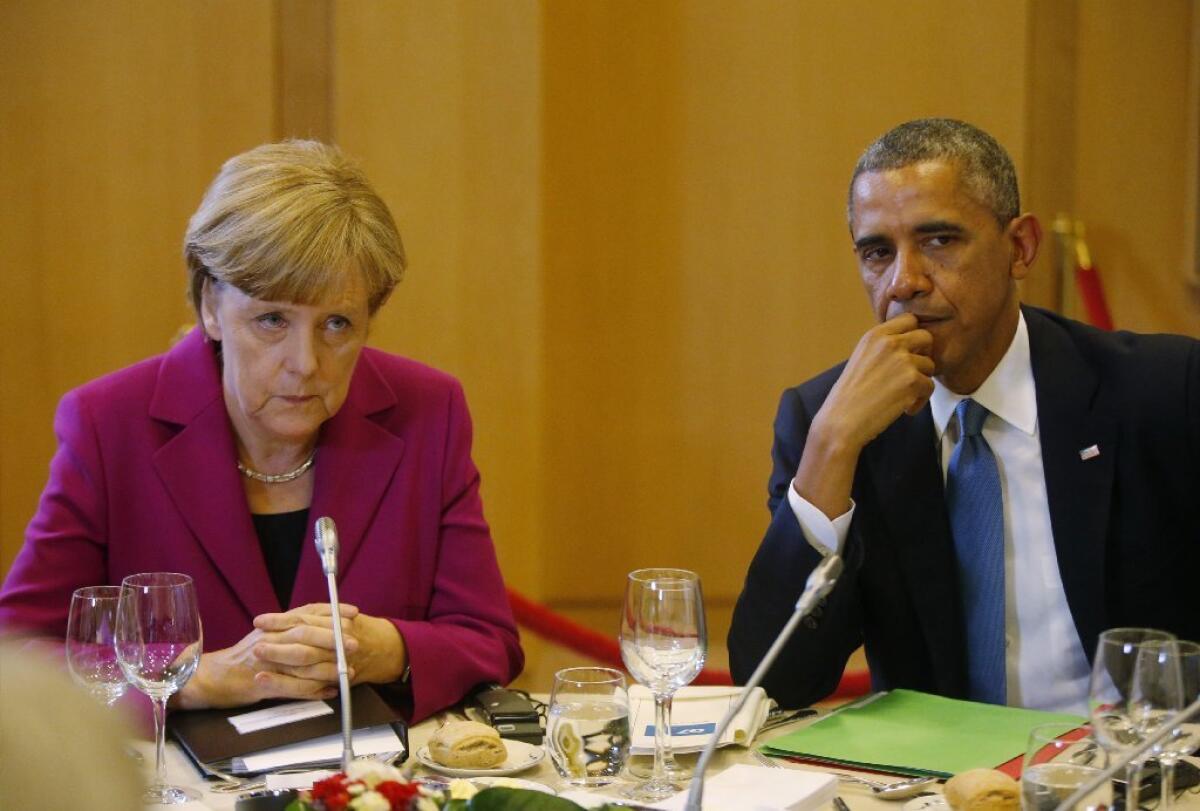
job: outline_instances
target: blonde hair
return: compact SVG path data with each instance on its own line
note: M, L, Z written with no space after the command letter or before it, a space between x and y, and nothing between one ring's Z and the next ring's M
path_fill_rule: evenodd
M367 291L369 311L374 315L401 278L407 263L400 235L387 207L358 168L338 148L315 141L291 140L260 146L229 159L214 179L189 223L184 242L184 254L189 276L189 299L199 314L205 279L228 283L254 298L312 304L345 285L347 272L360 272Z

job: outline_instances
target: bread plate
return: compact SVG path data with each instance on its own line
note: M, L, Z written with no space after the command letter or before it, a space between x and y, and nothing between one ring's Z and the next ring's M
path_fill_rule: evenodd
M481 769L458 768L445 766L436 762L432 757L427 746L422 746L417 749L415 755L417 760L424 766L434 771L448 776L469 778L474 777L511 775L531 768L541 762L545 756L545 749L541 746L513 740L503 740L508 756L504 762L493 768Z

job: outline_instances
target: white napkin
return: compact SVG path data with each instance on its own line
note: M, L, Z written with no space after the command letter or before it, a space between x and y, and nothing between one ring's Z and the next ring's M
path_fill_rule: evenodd
M741 695L743 688L716 686L687 686L676 692L672 704L672 747L676 753L698 752L711 740L720 721ZM718 746L738 745L747 746L752 742L766 718L772 702L761 687L755 687L745 704L726 730ZM653 727L655 718L653 696L647 688L641 685L634 685L629 691L631 710L631 754L651 754L654 749Z
M742 811L807 811L821 807L833 800L837 792L837 779L835 775L795 769L762 767L743 764L737 764L708 779L705 784L702 808L722 810L736 808ZM688 794L686 790L649 807L666 811L679 811L685 807Z

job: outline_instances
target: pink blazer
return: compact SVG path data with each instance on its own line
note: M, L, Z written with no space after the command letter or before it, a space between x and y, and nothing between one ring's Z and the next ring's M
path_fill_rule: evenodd
M254 615L281 610L270 582L235 465L235 443L223 400L218 361L196 329L170 351L90 383L64 396L54 421L59 447L51 463L49 479L22 548L0 591L0 628L64 637L71 592L82 585L119 583L128 573L177 570L195 578L207 651L229 646L251 631ZM470 457L472 427L461 386L451 377L416 362L364 348L342 409L323 426L318 444L308 538L317 517L329 515L339 526L339 596L369 614L390 618L404 637L411 665L412 719L417 720L459 700L476 682L508 682L521 671L523 656L479 496L480 476ZM305 540L290 607L329 600L313 543Z

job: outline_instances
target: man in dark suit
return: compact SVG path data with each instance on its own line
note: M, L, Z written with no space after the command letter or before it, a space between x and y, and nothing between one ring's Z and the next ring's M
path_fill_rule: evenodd
M783 394L776 421L769 503L773 520L749 570L728 638L734 680L746 680L790 615L808 575L824 555L840 551L847 566L832 594L791 640L763 684L785 706L804 706L832 692L852 651L864 644L876 689L904 687L955 697L1051 709L1085 711L1091 658L1100 631L1111 626L1148 626L1200 639L1200 613L1188 596L1200 569L1200 342L1183 337L1107 333L1019 303L1017 287L1036 257L1042 233L1035 216L1020 213L1015 171L1003 148L978 128L953 120L929 119L905 123L884 135L861 156L851 181L847 213L859 269L879 323L864 335L846 362Z

